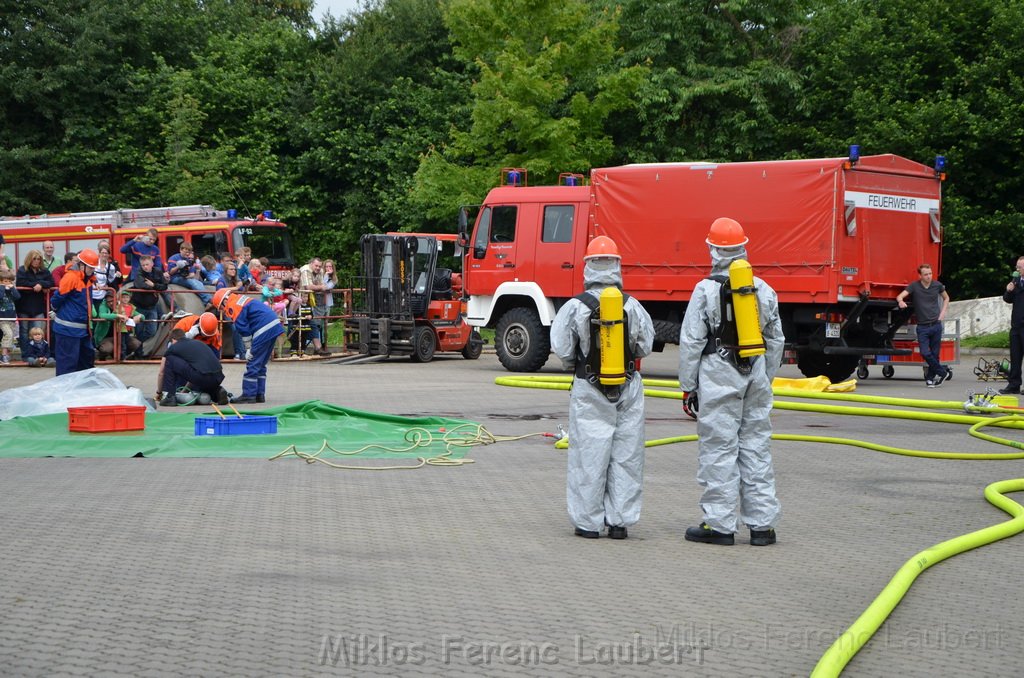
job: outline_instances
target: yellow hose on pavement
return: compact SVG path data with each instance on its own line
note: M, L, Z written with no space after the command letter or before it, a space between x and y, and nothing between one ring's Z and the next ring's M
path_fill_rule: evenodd
M870 639L907 592L919 574L933 565L960 553L1024 532L1024 507L1003 495L1024 490L1024 478L995 481L985 488L984 495L989 502L1011 516L1010 520L941 542L915 555L901 567L882 591L860 616L824 653L811 674L812 678L838 676L853 657ZM800 411L919 420L970 425L969 435L1024 451L1024 443L979 432L982 427L1024 428L1024 416L1013 415L994 418L965 414L948 414L862 407L797 403L775 400L772 408ZM1023 451L1000 454L912 450L845 438L775 433L771 437L777 440L842 444L893 454L936 459L987 460L1024 459ZM868 403L920 408L965 410L963 403L870 396L846 393L809 392L797 389L776 388L772 391L778 396ZM529 376L497 377L495 384L507 386L567 390L571 387L572 376ZM645 396L682 399L681 392L646 387L678 388L678 381L645 379ZM697 434L646 441L646 447L698 440ZM984 412L1007 411L997 407L967 407L973 411ZM564 450L568 441L562 438L555 446Z

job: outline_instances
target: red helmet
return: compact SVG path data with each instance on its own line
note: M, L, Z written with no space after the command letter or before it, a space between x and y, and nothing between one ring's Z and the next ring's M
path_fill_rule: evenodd
M711 226L706 242L710 245L725 248L732 248L741 246L746 244L748 240L741 225L736 221L730 218L722 217L715 220Z
M212 298L211 303L215 308L220 309L224 301L227 297L231 290L228 288L222 288L217 290Z
M85 265L89 267L96 268L99 266L99 258L98 253L94 250L86 248L82 250L77 254L77 258Z
M594 238L588 245L584 260L596 257L609 257L621 259L616 243L610 237L601 235Z
M201 333L206 336L211 336L215 335L218 329L219 322L217 316L209 312L205 312L199 316L198 322Z

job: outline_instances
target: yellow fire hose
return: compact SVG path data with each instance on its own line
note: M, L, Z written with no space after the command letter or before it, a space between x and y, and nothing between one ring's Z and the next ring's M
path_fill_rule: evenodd
M960 553L1024 532L1024 507L1003 495L1024 490L1024 477L991 483L984 489L984 496L990 503L1011 516L1010 520L939 543L915 555L903 565L863 613L824 653L811 674L813 678L838 676L853 657L870 639L907 592L918 575L933 565ZM809 404L775 401L773 407L778 409L862 416L876 416L970 425L969 434L983 440L1024 450L1024 443L980 432L984 426L1024 429L1024 417L1017 414L995 418L966 414L953 414L832 405ZM927 451L893 447L854 439L788 434L772 434L774 440L844 444L893 454L936 459L1003 460L1024 458L1022 451L1001 454ZM964 403L882 397L843 393L808 392L794 389L775 388L772 392L780 396L892 405L919 408L965 410ZM572 376L501 376L494 381L498 385L531 388L567 390L571 387ZM675 388L671 391L660 388L644 388L645 396L681 399L677 381L644 379L645 387ZM698 440L697 434L646 441L646 447ZM968 407L972 411L1005 412L1001 407ZM568 445L563 438L555 446L564 449Z

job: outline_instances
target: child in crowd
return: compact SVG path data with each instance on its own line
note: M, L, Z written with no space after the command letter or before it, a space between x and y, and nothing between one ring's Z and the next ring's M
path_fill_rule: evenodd
M266 284L261 287L261 292L262 300L272 308L280 316L283 314L288 304L288 300L282 288L282 280L276 277L272 277L267 280Z
M43 329L39 327L33 327L29 332L29 340L22 349L22 359L31 367L51 367L55 366L55 361L50 355L50 347L45 339Z
M144 357L139 353L143 343L133 335L134 328L144 320L144 316L130 303L132 292L124 289L117 297L117 302L113 291L109 294L104 304L100 306L99 317L112 322L113 326L112 331L108 328L109 335L102 337L98 325L94 332L94 337L97 342L98 357L103 360L114 356L114 341L120 337L120 360L137 359Z
M7 365L11 362L10 354L13 347L15 333L16 303L20 298L20 294L15 285L15 273L8 268L6 268L0 272L0 347L2 347L2 355L0 355L0 363Z
M300 286L301 274L300 269L295 268L282 279L282 289L288 301L288 316L295 316L302 302L300 291Z
M238 249L236 256L236 267L239 280L244 281L249 281L252 277L250 270L249 264L252 257L251 252L251 248L244 246Z
M207 254L200 258L200 263L203 269L202 276L207 286L212 286L219 289L222 285L223 275L222 271L217 271L217 260L211 255Z

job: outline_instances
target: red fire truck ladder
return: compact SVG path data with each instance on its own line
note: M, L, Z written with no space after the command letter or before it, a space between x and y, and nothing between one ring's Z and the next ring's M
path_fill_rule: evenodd
M79 212L62 214L15 217L0 217L0 228L5 231L57 226L73 227L100 224L108 224L115 228L147 228L191 221L225 218L226 212L217 210L208 205L178 206L91 212Z

